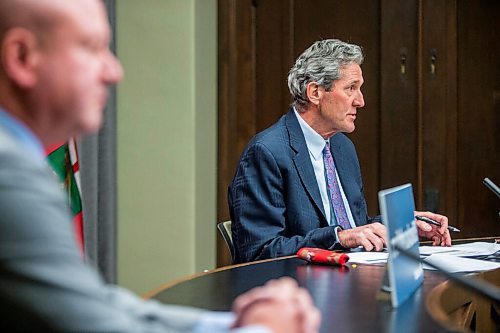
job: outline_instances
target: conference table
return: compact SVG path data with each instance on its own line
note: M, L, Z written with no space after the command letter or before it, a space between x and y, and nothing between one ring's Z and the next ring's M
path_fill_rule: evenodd
M444 332L448 330L433 318L426 305L426 300L436 287L447 280L435 271L425 271L423 286L406 302L397 309L392 308L390 302L380 290L386 266L351 264L342 267L311 264L292 256L275 259L259 261L253 263L228 266L182 279L161 287L147 295L164 303L191 306L212 310L229 310L234 299L240 294L254 287L263 285L266 281L284 276L289 276L295 279L310 292L316 305L322 313L322 322L320 331L324 333L335 332Z

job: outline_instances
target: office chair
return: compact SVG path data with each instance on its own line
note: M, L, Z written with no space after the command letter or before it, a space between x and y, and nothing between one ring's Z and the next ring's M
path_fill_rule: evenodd
M231 220L227 221L221 222L217 224L217 227L223 238L229 250L231 256L231 260L234 260L234 247L232 239L231 224Z

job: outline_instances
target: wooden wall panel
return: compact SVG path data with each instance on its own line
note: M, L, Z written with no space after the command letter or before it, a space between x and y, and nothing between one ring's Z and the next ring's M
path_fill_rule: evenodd
M380 89L381 109L380 146L380 188L386 188L410 182L415 186L418 182L417 173L417 101L418 41L418 11L417 1L413 0L404 1L394 0L383 0L381 4L381 60L380 72L381 84Z
M255 98L257 111L256 112L256 133L268 127L279 119L279 117L288 111L289 106L292 101L288 90L286 78L292 62L291 57L291 27L290 23L291 13L290 1L286 0L276 0L272 1L257 1L255 8L255 29L254 33L255 39L256 60L255 77Z
M457 77L456 73L457 57L457 44L456 31L457 19L455 2L446 0L422 1L421 83L421 101L419 110L420 130L418 143L420 154L422 180L419 185L418 192L421 196L420 205L417 209L429 210L447 215L454 225L456 224L457 198L457 156L456 152L457 138Z
M500 28L500 1L468 1L460 0L458 4L458 98L458 154L459 158L458 169L459 224L464 229L463 236L473 236L500 235L499 199L482 184L482 179L489 176L498 186L500 182L500 47L498 32Z

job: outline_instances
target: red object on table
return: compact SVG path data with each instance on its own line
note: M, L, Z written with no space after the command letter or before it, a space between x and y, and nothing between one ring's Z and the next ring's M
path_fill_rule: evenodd
M317 263L333 265L338 265L342 266L349 261L349 256L346 254L323 249L315 248L309 248L305 247L300 249L297 253L297 257L313 263Z

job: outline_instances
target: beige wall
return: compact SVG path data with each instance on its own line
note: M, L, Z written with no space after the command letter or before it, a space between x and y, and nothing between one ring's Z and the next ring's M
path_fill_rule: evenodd
M176 278L215 267L216 211L216 64L216 0L118 0L116 4L116 30L117 52L125 70L125 78L118 89L118 283L141 294Z

